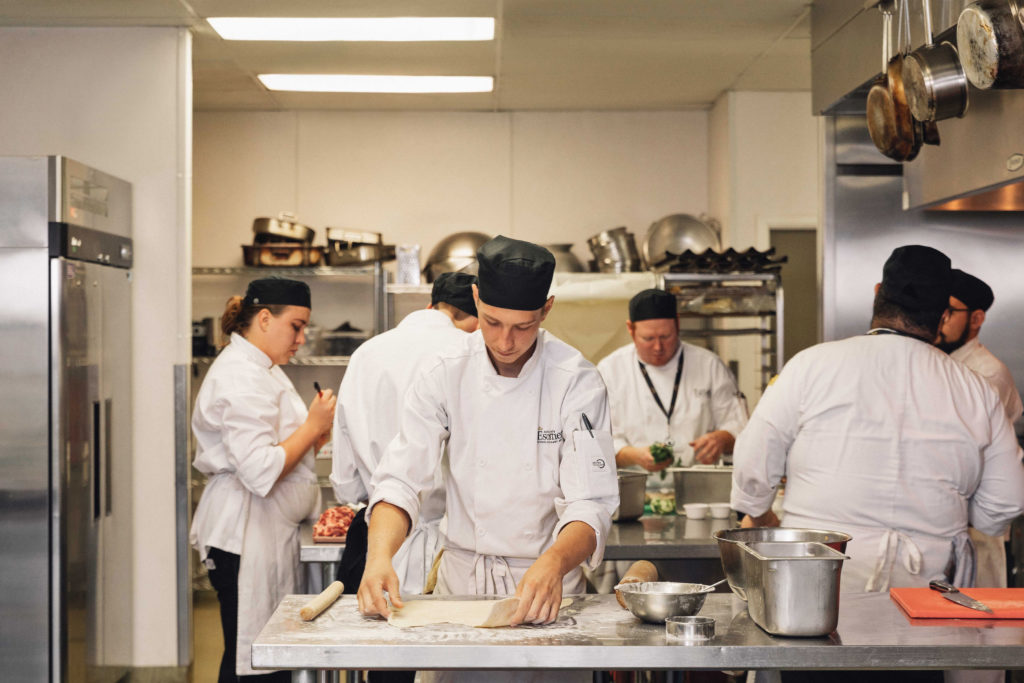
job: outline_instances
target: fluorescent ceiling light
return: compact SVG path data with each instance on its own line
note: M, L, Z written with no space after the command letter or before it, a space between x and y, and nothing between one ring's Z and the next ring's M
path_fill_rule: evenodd
M216 17L206 19L217 33L226 40L279 41L481 41L494 39L495 21L493 17L404 17L382 18L274 18L252 17Z
M493 91L493 77L469 76L425 76L377 75L309 74L261 74L257 77L269 90L312 92L389 93L477 93Z

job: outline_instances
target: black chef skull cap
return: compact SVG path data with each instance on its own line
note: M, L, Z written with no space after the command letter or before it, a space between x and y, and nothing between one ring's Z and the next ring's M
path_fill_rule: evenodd
M952 284L951 295L964 303L969 309L987 311L994 301L994 295L992 289L982 280L970 274L958 269L952 269Z
M457 272L446 272L439 275L433 283L431 298L431 306L440 303L447 303L473 317L477 317L477 312L471 286L477 282L476 276L467 273Z
M541 309L547 300L556 261L550 251L536 244L499 235L483 244L477 251L478 269L478 288L480 301L494 307L515 310L531 311Z
M300 281L278 277L268 277L254 280L250 282L243 300L243 307L254 306L289 305L311 308L311 298L310 289L307 283Z
M660 289L646 289L637 294L629 301L629 320L634 323L639 321L655 319L677 318L678 314L676 297L672 294Z
M887 299L911 311L941 311L947 307L952 285L952 272L949 257L934 248L920 245L905 245L895 249L884 264L880 293Z

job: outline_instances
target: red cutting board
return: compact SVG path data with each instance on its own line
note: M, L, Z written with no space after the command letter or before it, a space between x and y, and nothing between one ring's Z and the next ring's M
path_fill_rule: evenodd
M961 589L962 593L987 605L993 610L992 614L968 608L949 601L938 592L929 588L908 588L890 588L890 597L902 607L911 618L959 619L1024 619L1024 588L973 588Z

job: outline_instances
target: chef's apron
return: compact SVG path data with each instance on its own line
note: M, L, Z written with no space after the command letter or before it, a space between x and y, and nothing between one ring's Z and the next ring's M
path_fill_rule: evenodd
M320 490L315 480L291 475L275 484L265 499L250 494L238 580L238 626L236 660L236 675L269 674L267 670L254 671L251 667L251 646L254 639L265 625L284 595L305 592L304 575L300 568L299 551L299 524L306 519L313 519L321 505Z
M908 534L902 531L855 525L788 514L784 517L783 525L787 527L834 529L848 533L852 536L845 553L851 558L844 563L841 576L841 591L854 593L887 591L890 586L924 586L932 579L940 578L962 587L975 586L975 560L974 549L966 530L952 539L920 534Z
M434 595L514 595L517 584L535 560L528 558L514 558L478 555L470 551L445 546L440 563ZM423 683L475 683L481 681L514 682L518 683L569 682L589 683L593 679L591 671L557 670L516 671L469 670L465 671L419 671L416 680ZM562 591L563 596L582 594L586 590L582 570L578 566L563 578Z

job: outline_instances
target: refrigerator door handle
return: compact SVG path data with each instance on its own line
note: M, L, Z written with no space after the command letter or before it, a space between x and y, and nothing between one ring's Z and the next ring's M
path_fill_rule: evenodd
M104 493L105 503L105 516L110 516L112 509L112 486L111 482L112 462L112 429L111 424L112 416L112 398L107 398L104 403L104 433L103 437L104 443L104 467L103 476L105 489Z
M101 407L99 401L92 401L92 443L93 463L91 475L92 484L93 514L93 519L98 520L101 515L101 476L102 468L101 457Z

